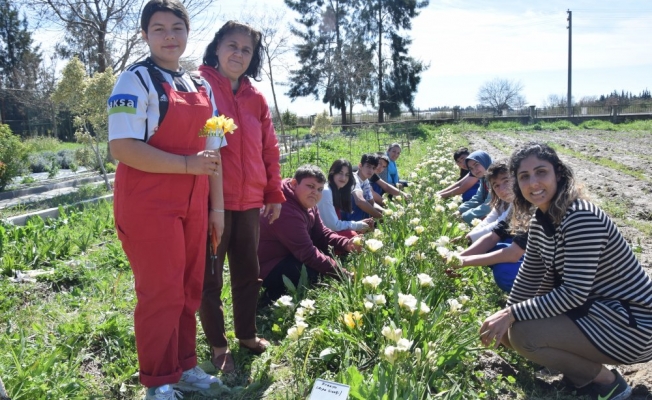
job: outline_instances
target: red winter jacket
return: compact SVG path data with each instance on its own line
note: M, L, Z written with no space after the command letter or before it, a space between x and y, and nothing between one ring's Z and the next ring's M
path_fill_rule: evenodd
M330 245L336 250L344 251L349 239L336 233L324 226L319 215L318 208L305 209L298 201L291 185L291 179L285 179L282 183L282 188L287 201L283 206L279 218L270 225L268 219L261 214L260 221L260 237L258 251L258 255L260 266L260 279L264 279L274 268L279 262L291 254L305 265L323 274L333 274L335 270L335 261L324 253Z
M247 77L242 77L239 89L234 95L228 78L224 77L214 68L202 64L199 69L201 75L211 86L219 113L233 119L238 128L232 133L226 136L227 145L221 149L225 209L233 211L243 211L254 208L260 208L265 204L285 202L281 187L280 164L279 165L280 154L278 144L269 109L264 97L250 82Z

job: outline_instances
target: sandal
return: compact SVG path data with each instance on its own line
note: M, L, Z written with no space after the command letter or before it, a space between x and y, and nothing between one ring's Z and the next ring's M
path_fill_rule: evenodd
M242 341L239 341L239 346L242 348L249 350L252 354L257 355L259 355L265 352L270 345L270 344L266 339L260 338L256 338L258 339L255 346L251 347L247 346L242 343Z
M226 352L219 355L215 355L214 352L211 359L212 364L214 365L216 369L220 370L224 373L232 373L235 369L235 363L232 355L230 352Z

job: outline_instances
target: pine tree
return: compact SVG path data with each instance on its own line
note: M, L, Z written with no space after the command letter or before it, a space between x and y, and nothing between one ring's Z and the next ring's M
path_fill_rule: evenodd
M378 109L378 121L383 123L385 111L391 114L400 113L400 105L404 105L412 112L414 95L420 82L420 75L428 66L408 55L411 39L401 34L411 29L411 20L419 15L419 10L429 5L429 0L360 0L361 5L359 16L359 21L364 21L365 34L375 45L376 57L376 82ZM392 55L389 59L385 55L386 50Z
M0 0L0 111L1 121L8 119L22 119L26 116L29 105L35 103L33 91L36 87L38 80L38 69L41 62L41 56L39 46L33 46L33 40L29 31L26 17L20 18L18 9L8 0Z

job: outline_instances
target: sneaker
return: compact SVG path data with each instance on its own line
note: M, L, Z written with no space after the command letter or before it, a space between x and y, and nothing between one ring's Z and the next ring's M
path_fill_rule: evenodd
M632 389L617 370L613 368L612 373L616 376L616 380L612 383L607 385L593 384L594 398L596 400L624 400L629 398L632 393Z
M183 396L180 392L176 390L170 385L162 385L162 386L150 388L147 389L145 400L178 400L183 398Z
M199 366L195 366L194 368L184 371L179 382L173 386L179 390L194 391L209 389L212 385L222 385L221 380L214 376L208 374L202 370Z

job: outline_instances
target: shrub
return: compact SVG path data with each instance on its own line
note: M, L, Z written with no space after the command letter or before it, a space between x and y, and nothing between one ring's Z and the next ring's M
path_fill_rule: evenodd
M284 125L287 128L295 127L298 123L298 119L297 114L290 112L289 109L282 113L281 118Z
M83 147L79 148L75 151L75 159L77 162L77 164L88 168L94 170L100 170L100 165L98 164L96 156L92 149L88 145ZM106 160L106 146L100 146L99 149L102 159Z
M45 151L56 151L61 143L57 138L45 137L38 137L34 138L31 138L24 141L24 145L25 145L29 153L37 153Z
M8 184L10 184L14 178L20 176L24 172L27 158L27 150L24 145L20 140L19 136L13 134L9 126L2 124L0 128L0 190L4 190Z

